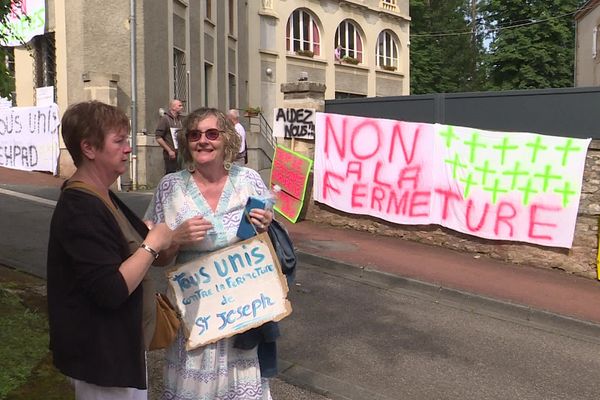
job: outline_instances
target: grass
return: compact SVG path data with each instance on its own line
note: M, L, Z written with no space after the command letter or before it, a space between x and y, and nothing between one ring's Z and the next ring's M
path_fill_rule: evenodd
M0 369L0 400L35 400L74 399L72 390L65 377L52 366L50 354L48 350L48 329L43 281L33 277L0 266L0 357L2 367Z

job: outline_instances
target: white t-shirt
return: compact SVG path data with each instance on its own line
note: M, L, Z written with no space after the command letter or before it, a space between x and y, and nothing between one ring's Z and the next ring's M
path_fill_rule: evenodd
M235 128L236 132L240 135L241 139L241 143L239 152L241 153L241 152L245 151L245 141L246 133L244 128L239 122L235 124Z

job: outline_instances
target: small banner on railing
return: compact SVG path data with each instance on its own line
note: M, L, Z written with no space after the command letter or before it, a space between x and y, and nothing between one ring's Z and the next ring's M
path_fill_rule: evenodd
M313 161L306 157L290 150L282 146L276 146L271 172L271 187L277 186L282 190L278 193L274 209L294 224L297 220L303 207L307 184Z

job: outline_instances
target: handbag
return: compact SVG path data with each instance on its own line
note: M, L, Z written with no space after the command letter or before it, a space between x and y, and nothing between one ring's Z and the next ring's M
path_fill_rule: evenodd
M297 262L297 258L293 244L288 232L284 225L277 220L273 219L268 227L268 234L280 263L282 269L282 273L286 276L288 283L293 283L295 276L295 270Z
M166 348L175 340L181 322L177 313L166 296L160 293L156 293L156 325L153 337L149 346L149 350L154 350Z

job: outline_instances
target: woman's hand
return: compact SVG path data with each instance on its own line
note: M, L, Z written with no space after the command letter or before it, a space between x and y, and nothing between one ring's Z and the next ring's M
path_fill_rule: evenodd
M250 220L256 228L257 232L262 233L267 231L269 226L273 219L273 212L269 210L260 209L258 208L254 208L249 212Z
M173 241L179 245L183 245L196 243L204 239L208 231L212 228L212 224L207 220L200 216L189 219L185 221L174 230L174 236Z

